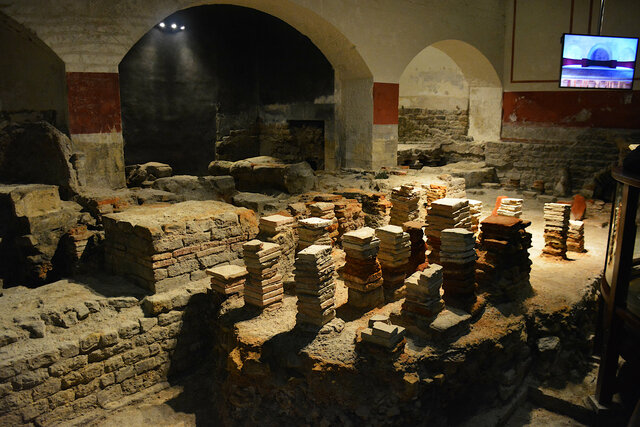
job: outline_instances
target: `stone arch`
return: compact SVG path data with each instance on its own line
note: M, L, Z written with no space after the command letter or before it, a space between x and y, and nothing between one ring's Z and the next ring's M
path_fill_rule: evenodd
M136 42L148 31L165 18L180 10L205 5L230 5L244 7L261 11L285 22L304 35L318 48L331 64L335 72L335 120L333 132L328 132L325 147L325 169L332 169L343 167L371 167L372 147L373 101L372 95L373 77L369 68L353 43L332 24L313 11L288 0L202 0L198 1L184 1L154 11L145 17L145 27L139 26L134 33L130 33L130 41L129 48L121 54L120 61Z
M406 67L403 75L416 67L416 63L420 62L422 57L430 50L436 49L444 54L453 61L462 74L464 82L460 85L468 89L468 128L467 135L478 141L497 140L500 136L501 119L502 85L496 70L483 53L473 46L461 40L442 40L430 45L417 54ZM399 81L403 82L403 76Z

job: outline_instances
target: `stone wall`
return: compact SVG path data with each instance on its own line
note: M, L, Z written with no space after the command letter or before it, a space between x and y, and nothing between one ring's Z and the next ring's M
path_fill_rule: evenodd
M401 143L421 142L436 139L460 139L466 137L469 124L469 119L468 110L438 110L415 108L406 108L402 107L399 112L398 138Z
M216 265L233 261L241 258L242 244L256 236L258 232L258 222L254 212L244 208L238 208L222 202L210 201L188 201L171 205L156 205L133 208L121 213L106 215L102 218L105 229L105 265L108 271L128 278L140 286L154 293L170 290L185 282L201 280L206 277L205 270Z
M640 143L640 132L605 129L558 129L538 128L535 134L539 139L516 139L517 136L532 136L531 130L504 129L502 135L511 136L511 140L487 142L485 152L487 166L495 167L500 182L505 183L511 179L519 179L521 188L530 189L534 180L544 180L547 192L551 192L566 169L569 175L572 192L584 191L586 197L593 197L596 190L598 175L607 171L610 167L618 162L621 151L624 152L629 143Z
M205 295L210 284L205 282L140 300L135 297L95 297L90 300L80 301L72 308L61 308L33 317L30 323L22 318L17 320L24 325L39 325L40 335L24 338L7 345L6 341L0 342L0 425L58 425L73 420L78 423L91 418L92 410L113 408L131 401L136 395L165 387L167 379L202 363L210 345L207 328L202 327L207 317L209 300Z

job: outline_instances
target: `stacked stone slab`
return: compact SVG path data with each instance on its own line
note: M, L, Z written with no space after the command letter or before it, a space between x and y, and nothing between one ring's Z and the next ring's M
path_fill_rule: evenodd
M334 202L334 209L335 215L338 221L338 239L340 240L345 233L364 227L365 221L365 216L362 210L362 205L355 199L343 199Z
M369 192L359 189L348 189L340 191L340 194L349 199L355 199L362 205L362 209L364 214L365 226L373 228L377 228L388 224L391 206L391 202L387 199L383 193L375 193Z
M298 251L302 250L312 245L332 245L333 241L328 228L334 223L329 219L312 217L304 219L298 221Z
M544 218L545 222L544 231L544 235L545 245L542 251L545 254L559 257L566 258L567 246L567 239L569 227L571 205L558 203L545 203L544 208Z
M390 322L374 321L370 323L369 327L362 330L361 335L362 341L386 348L388 350L394 350L403 342L405 333L405 328L397 325L392 325Z
M458 228L471 229L471 224L470 211L467 199L451 198L444 198L433 202L427 213L427 227L426 231L428 244L430 251L428 257L429 263L439 263L440 259L441 234L442 230L449 228Z
M214 201L189 201L170 205L148 205L131 208L124 212L102 216L105 229L105 262L107 269L113 273L127 277L135 283L153 292L164 292L185 283L207 278L205 269L236 260L241 254L242 244L256 236L258 231L258 222L254 213L248 209L234 207L226 203Z
M410 221L403 224L403 230L409 234L411 245L411 253L409 258L409 262L407 270L407 275L411 275L416 271L423 271L427 264L426 257L426 245L424 231L425 223L414 221Z
M380 264L376 258L380 245L380 240L376 237L374 229L367 227L347 233L343 236L343 248L346 254L344 267L342 271L344 283L348 288L348 302L351 306L368 309L376 307L384 301L382 272Z
M483 204L481 201L469 199L469 205L471 224L471 231L477 236L479 232L479 226L482 208Z
M446 197L453 198L466 198L466 182L465 178L461 177L454 177L449 174L443 174L436 177L444 182L447 188Z
M584 221L570 220L569 223L569 227L567 239L567 250L569 251L582 253L585 252L584 243Z
M501 202L500 206L497 211L498 215L515 217L518 218L522 215L522 211L523 199L515 198L503 198Z
M424 320L427 322L435 318L436 315L444 309L445 303L441 296L441 288L443 284L443 270L442 266L435 264L430 264L424 271L415 273L405 281L406 289L406 297L401 310L412 317Z
M309 212L306 204L302 202L292 203L287 206L287 210L292 217L296 220L304 219L309 217Z
M426 191L427 200L426 205L427 208L430 207L432 202L446 197L447 193L447 185L431 184L427 185L423 185Z
M405 222L414 220L419 217L419 193L413 186L405 185L392 189L391 200L392 204L391 211L391 215L389 223L392 225L400 226Z
M293 217L281 215L273 215L260 218L259 224L260 232L257 237L259 240L278 244L282 252L278 264L278 270L285 281L291 277L295 260L295 252L297 245L297 235L295 227L295 220Z
M443 267L443 279L444 299L447 304L464 310L469 311L476 300L475 293L476 287L475 272L477 255L475 249L475 235L469 230L461 228L444 229L441 234L441 240L440 263Z
M375 233L380 241L380 249L378 255L378 259L381 265L382 269L383 284L386 300L391 301L403 296L403 288L404 282L408 268L409 260L411 253L411 244L409 234L403 231L401 227L393 225L390 225L376 229Z
M242 295L244 291L244 287L248 273L247 269L241 266L235 265L224 265L205 270L206 272L211 278L211 286L212 290L221 295L225 295L238 294Z
M277 264L281 254L281 250L279 245L254 239L248 242L243 245L243 251L246 268L249 274L244 290L244 297L245 303L259 308L264 308L282 301L284 289L283 288L282 276L278 273Z
M328 245L312 245L299 252L296 258L295 269L296 294L298 298L297 307L297 322L306 323L321 327L335 317L335 281L334 276L335 268L333 259L331 255L333 249Z
M497 302L513 301L525 290L530 289L529 277L532 263L529 258L528 250L531 246L532 235L525 230L532 222L512 217L492 215L481 222L481 233L479 239L478 260L476 264L476 277L479 288L484 292L488 293L490 298Z
M326 219L330 220L331 224L326 228L332 240L332 245L335 245L339 235L338 228L338 220L336 217L334 210L335 205L333 203L323 202L317 202L308 205L309 210L311 217Z

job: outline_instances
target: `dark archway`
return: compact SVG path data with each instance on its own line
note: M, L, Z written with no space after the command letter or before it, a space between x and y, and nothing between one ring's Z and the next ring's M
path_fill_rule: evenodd
M2 57L0 64L0 128L11 122L23 123L21 122L46 121L68 134L68 116L64 62L43 42L31 31L4 14L0 12L0 50Z
M177 173L204 174L207 165L217 154L219 158L233 160L260 155L274 155L286 161L309 160L322 168L324 152L325 125L334 126L334 71L327 59L309 39L281 20L262 12L237 6L209 5L179 11L164 20L169 27L172 22L185 26L185 31L166 31L157 26L142 37L124 58L119 66L125 155L127 164L155 161L169 163ZM309 132L299 130L300 125L309 127Z

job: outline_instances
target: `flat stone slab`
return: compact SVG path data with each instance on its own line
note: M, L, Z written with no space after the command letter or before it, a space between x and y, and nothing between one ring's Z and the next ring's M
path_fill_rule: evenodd
M451 307L446 307L443 311L439 313L435 320L430 324L430 330L439 337L448 337L458 333L468 328L471 315L461 310Z
M206 273L210 276L218 277L224 280L231 280L239 278L244 276L248 274L246 268L236 265L223 265L221 266L217 266L206 270Z

